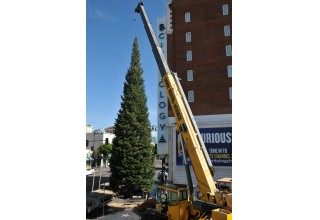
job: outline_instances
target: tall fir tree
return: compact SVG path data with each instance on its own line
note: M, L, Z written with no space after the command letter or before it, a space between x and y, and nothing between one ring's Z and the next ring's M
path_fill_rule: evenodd
M143 71L140 60L140 53L137 38L134 39L131 58L131 62L125 78L121 107L118 114L114 127L115 139L114 137L113 144L112 155L110 161L110 167L112 174L110 180L110 185L114 191L119 191L120 185L122 190L126 191L127 195L131 195L136 190L140 189L146 192L151 191L154 185L154 176L155 172L154 163L154 148L151 144L151 126L148 117L147 99L144 86Z

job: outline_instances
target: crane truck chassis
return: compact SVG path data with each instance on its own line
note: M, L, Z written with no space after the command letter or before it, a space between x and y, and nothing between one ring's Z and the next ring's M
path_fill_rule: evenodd
M181 137L184 160L188 184L177 184L167 183L159 186L156 196L156 209L158 214L172 220L204 219L223 220L232 220L232 198L231 187L226 187L219 190L220 183L232 182L231 178L224 180L214 182L213 177L214 173L214 169L194 118L176 73L174 73L170 70L161 48L158 43L142 2L139 3L134 11L140 14L156 61L168 96L169 101L173 110L176 121L176 129ZM196 196L193 187L189 165L186 161L186 157L189 157L198 183L198 187L200 191L200 195Z

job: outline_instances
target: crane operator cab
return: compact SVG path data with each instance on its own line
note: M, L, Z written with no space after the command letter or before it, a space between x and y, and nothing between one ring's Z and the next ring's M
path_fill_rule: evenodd
M156 207L158 214L165 216L166 216L170 219L178 219L182 220L183 219L187 220L189 216L189 213L187 208L189 205L189 201L188 190L187 185L181 184L163 184L165 185L160 185L156 194Z

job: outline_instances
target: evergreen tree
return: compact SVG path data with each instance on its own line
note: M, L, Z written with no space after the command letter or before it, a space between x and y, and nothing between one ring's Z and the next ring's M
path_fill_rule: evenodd
M154 185L154 176L155 172L154 163L154 150L151 144L151 126L148 117L147 98L145 93L144 80L142 76L143 72L140 61L140 53L137 38L134 39L131 58L131 62L125 78L121 107L118 113L114 128L115 137L113 141L112 155L110 161L110 166L112 174L110 180L110 185L114 191L119 192L119 187L121 187L121 191L125 191L128 196L132 195L133 192L139 189L145 192L150 192Z

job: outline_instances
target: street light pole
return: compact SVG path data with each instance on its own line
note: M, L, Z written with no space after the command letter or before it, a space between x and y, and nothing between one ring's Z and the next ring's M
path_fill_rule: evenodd
M102 170L102 166L100 166L100 173L99 184L98 189L100 189L101 181L101 176Z
M95 147L95 137L96 133L94 131L94 153L95 163L95 167L97 167L97 151Z
M95 167L97 167L97 149L99 148L95 149L95 140L96 142L95 138L96 134L98 134L102 135L103 132L100 130L95 130L93 133L94 137L93 146L93 151L94 157ZM92 188L92 192L94 189L94 185L95 173L94 171L93 179ZM100 171L100 179L101 181L101 169ZM100 182L99 180L99 184L98 189L100 188Z
M94 163L95 163L96 163L95 158L95 130L93 133L94 137L93 144L93 149ZM95 164L93 164L95 165L97 164Z
M97 167L97 154L98 146L96 149L95 144L96 138L95 138L97 134L100 134L101 137L103 133L103 131L99 130L95 130L93 133L94 137L93 144L93 149L94 159L95 167Z

